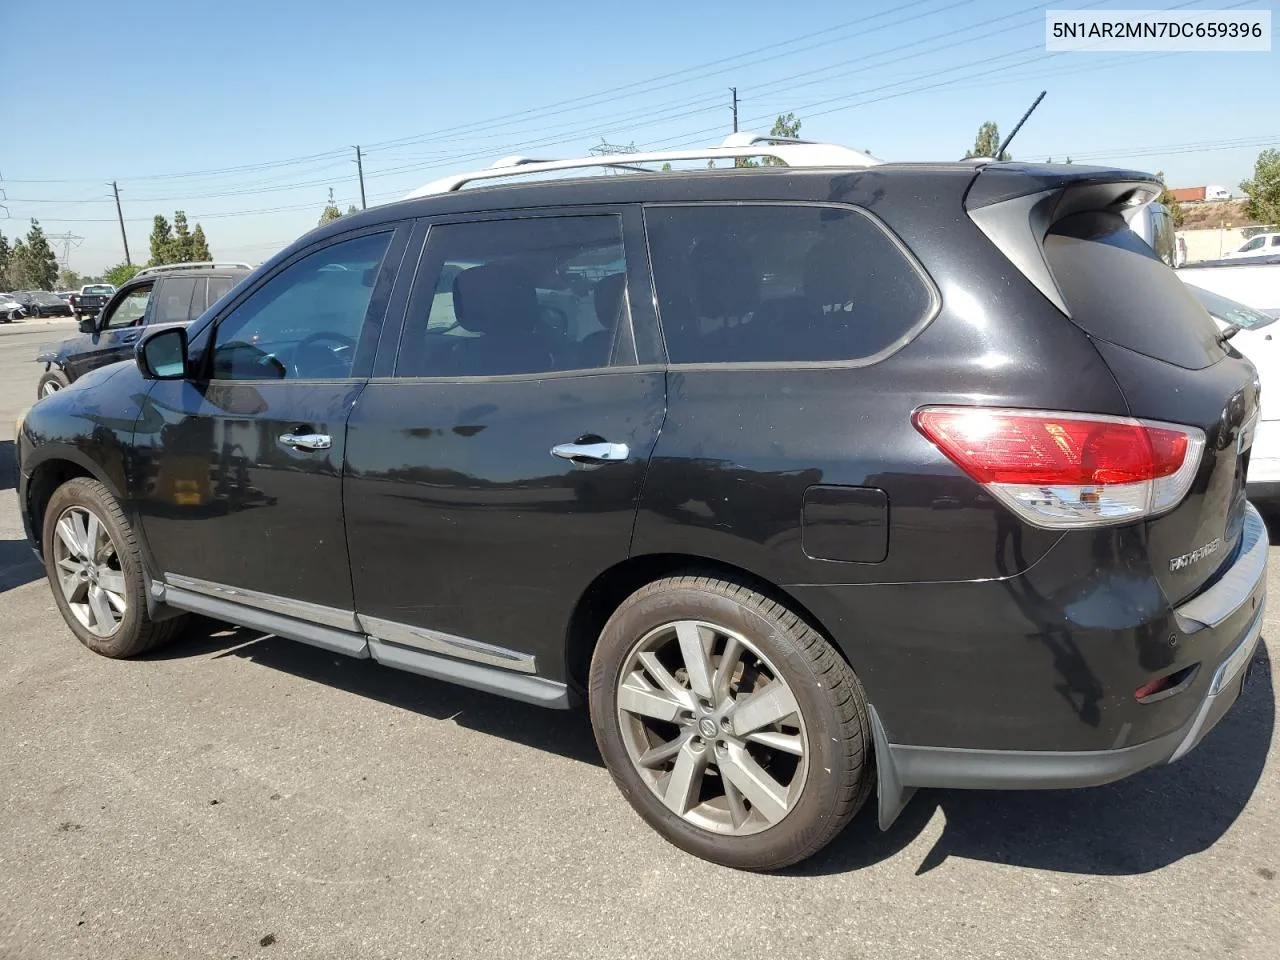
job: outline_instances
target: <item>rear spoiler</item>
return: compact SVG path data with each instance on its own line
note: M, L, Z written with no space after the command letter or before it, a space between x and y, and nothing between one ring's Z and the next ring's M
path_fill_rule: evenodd
M1016 267L1064 314L1071 315L1043 256L1043 240L1053 225L1065 217L1081 212L1112 211L1127 217L1156 198L1164 187L1154 175L1130 170L1069 165L991 163L982 167L967 191L964 206L971 219Z

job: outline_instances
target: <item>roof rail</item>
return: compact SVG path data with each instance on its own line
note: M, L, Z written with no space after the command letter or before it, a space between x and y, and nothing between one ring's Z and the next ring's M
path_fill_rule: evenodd
M645 172L657 172L642 164L684 160L727 159L772 157L792 167L866 167L878 165L881 161L864 152L834 144L742 132L730 135L720 145L692 149L606 155L571 159L539 159L520 156L505 157L487 168L449 176L429 182L407 194L404 200L457 191L468 182L557 171L591 168L627 169Z
M186 262L145 267L137 273L134 277L157 273L195 268L206 268L210 269L221 268L236 268L249 270L253 269L249 264L241 262L224 262L207 261L203 262Z

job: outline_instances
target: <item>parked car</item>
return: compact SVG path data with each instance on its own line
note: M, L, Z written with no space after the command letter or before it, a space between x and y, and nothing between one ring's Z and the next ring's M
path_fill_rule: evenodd
M1271 316L1280 317L1280 254L1264 257L1200 262L1180 267L1176 272L1179 278L1189 285L1212 292L1244 304Z
M832 145L737 137L722 147L489 168L426 185L406 198L319 227L270 259L192 325L145 333L132 363L98 370L33 406L17 429L18 503L66 623L82 644L107 657L133 656L174 638L189 611L552 708L586 702L603 760L629 803L672 844L724 865L765 870L797 862L826 845L872 796L887 827L917 787L1056 788L1101 784L1181 757L1199 744L1238 698L1263 625L1268 538L1244 488L1260 394L1255 367L1226 344L1192 294L1129 228L1124 213L1158 195L1159 180L1130 170L1005 162L890 164ZM574 169L723 160L715 170L566 178ZM734 169L732 159L765 155L787 165Z
M0 293L0 322L9 323L23 318L26 314L25 307L15 294L5 293Z
M173 324L187 324L200 315L250 272L250 265L241 263L190 263L168 265L144 269L117 291L108 296L104 308L80 315L80 335L42 348L35 359L46 366L37 386L37 397L47 396L67 386L88 371L132 357L134 346L146 327ZM100 287L84 287L80 296L81 309L99 294Z
M1280 233L1265 233L1256 235L1248 240L1236 250L1226 254L1225 259L1250 258L1280 255Z
M109 284L89 284L81 287L79 292L73 295L70 300L77 319L87 316L92 317L98 313L116 291L115 285Z
M1280 327L1273 316L1213 292L1189 284L1188 288L1211 316L1230 345L1250 360L1257 370L1261 386L1260 416L1248 467L1247 494L1250 500L1269 513L1280 513L1280 341L1277 337Z
M64 301L69 303L74 293L73 291L55 291L55 296Z
M13 296L21 303L27 315L33 318L60 316L72 316L71 306L51 292L38 291L20 291Z

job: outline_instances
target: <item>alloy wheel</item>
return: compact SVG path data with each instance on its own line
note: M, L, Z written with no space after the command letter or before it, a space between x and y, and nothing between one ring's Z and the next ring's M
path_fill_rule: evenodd
M47 397L57 392L62 388L56 380L50 379L44 383L42 390L42 396Z
M106 526L95 513L82 506L70 506L57 518L53 543L54 565L61 590L71 612L84 627L99 637L110 637L118 630L127 610L125 574L122 569L117 548Z
M779 823L797 804L806 780L809 750L804 720L794 693L774 664L743 635L707 621L684 620L659 627L645 635L628 655L617 690L617 715L627 753L641 779L666 807L692 825L721 834L744 836L761 832Z

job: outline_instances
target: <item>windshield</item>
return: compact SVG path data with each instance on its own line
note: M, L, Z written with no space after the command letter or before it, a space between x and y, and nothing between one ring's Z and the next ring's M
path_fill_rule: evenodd
M83 294L90 295L108 295L114 292L114 288L107 285L92 285L84 288Z
M1243 304L1220 295L1188 284L1188 289L1213 317L1225 323L1244 329L1256 329L1275 322L1274 318Z

